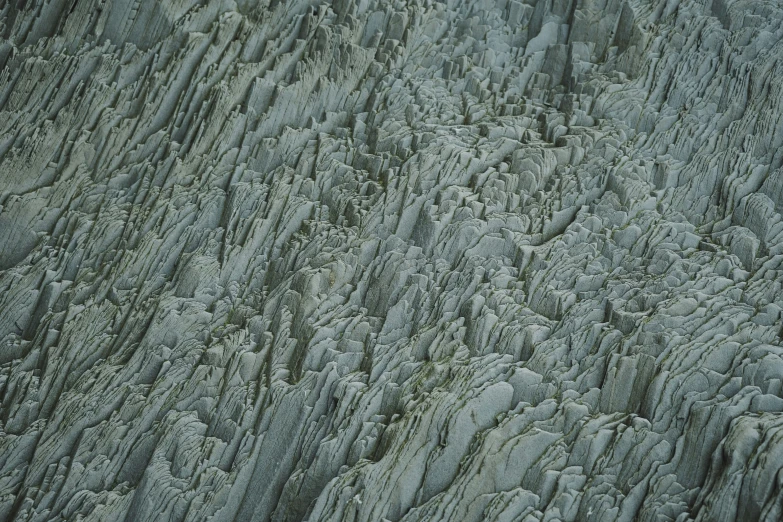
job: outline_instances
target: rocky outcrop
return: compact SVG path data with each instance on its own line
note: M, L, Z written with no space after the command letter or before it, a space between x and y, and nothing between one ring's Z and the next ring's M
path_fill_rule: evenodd
M0 4L0 508L2 521L387 521L780 520L783 516L783 217L783 5L772 0L219 0L16 0Z

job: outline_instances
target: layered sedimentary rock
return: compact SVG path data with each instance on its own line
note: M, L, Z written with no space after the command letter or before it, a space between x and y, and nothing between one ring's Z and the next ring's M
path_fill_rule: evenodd
M777 0L209 0L14 0L0 7L0 521L389 521L780 520L783 516L783 217L783 5Z

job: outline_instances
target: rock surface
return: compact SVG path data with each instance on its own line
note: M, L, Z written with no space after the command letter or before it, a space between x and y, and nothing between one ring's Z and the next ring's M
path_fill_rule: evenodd
M782 520L783 504L783 4L778 0L10 0L0 9L0 521L47 521L654 521Z

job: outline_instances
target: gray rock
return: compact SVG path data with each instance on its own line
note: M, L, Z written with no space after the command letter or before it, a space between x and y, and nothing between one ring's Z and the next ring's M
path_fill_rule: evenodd
M0 521L242 521L781 520L783 458L783 133L782 9L779 3L751 1L575 0L342 0L321 4L290 0L116 2L27 0L0 7Z

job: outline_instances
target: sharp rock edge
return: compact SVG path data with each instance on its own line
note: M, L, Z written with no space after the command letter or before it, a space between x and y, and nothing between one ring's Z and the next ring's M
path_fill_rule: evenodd
M783 349L781 342L783 255L783 4L778 0L265 0L9 0L0 8L0 521L299 521L775 521L783 519Z

